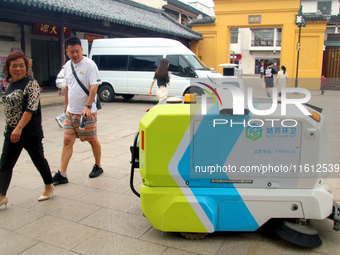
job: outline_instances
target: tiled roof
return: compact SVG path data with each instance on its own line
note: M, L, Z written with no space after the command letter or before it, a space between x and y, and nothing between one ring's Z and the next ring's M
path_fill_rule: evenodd
M340 14L336 15L332 15L331 18L330 22L340 22Z
M91 19L103 20L118 24L164 33L186 38L190 39L201 40L203 39L202 35L198 32L192 30L180 24L166 14L161 10L143 5L130 0L0 0L6 2L18 2L24 5L32 6L36 8L41 8L51 10L58 12L81 16Z
M190 25L211 25L215 24L216 17L204 17L201 19L195 19L190 21Z
M323 15L319 13L303 13L303 16L307 23L308 22L328 22L330 20L330 16L328 15Z
M325 43L323 43L327 46L332 47L339 47L340 45L340 41L325 41Z

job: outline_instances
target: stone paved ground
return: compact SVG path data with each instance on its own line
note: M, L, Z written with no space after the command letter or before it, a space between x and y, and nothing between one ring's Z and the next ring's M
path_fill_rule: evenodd
M0 254L161 254L165 255L212 254L338 254L340 249L340 233L333 232L331 220L313 221L313 225L317 226L323 245L315 249L307 249L290 244L277 237L270 237L257 233L214 233L201 240L187 240L174 233L166 233L153 229L141 212L139 199L129 189L130 156L129 147L133 142L134 135L138 128L139 121L148 109L156 104L156 100L145 96L139 96L130 101L118 100L112 103L103 103L103 108L98 114L99 123L98 129L99 137L102 147L102 163L105 173L96 179L87 178L93 163L90 146L77 141L74 147L74 153L68 169L69 184L56 186L55 194L52 199L39 203L37 199L43 191L43 182L26 152L22 153L15 168L10 188L8 192L9 203L7 210L2 206L0 210ZM340 124L340 91L326 91L326 95L320 96L318 91L312 90L311 103L324 108L324 113L327 119L331 152L333 163L340 163L340 135L338 131ZM45 135L44 144L45 154L53 171L58 171L63 137L63 130L58 127L54 119L64 108L60 105L43 108L43 124ZM336 179L328 180L328 185L333 191L335 199L340 200L340 181ZM45 105L51 102L58 104L56 94L42 94ZM260 81L255 80L255 95L264 96ZM0 130L4 129L4 116L0 108ZM137 170L135 184L139 189L140 180ZM0 144L2 148L2 138Z

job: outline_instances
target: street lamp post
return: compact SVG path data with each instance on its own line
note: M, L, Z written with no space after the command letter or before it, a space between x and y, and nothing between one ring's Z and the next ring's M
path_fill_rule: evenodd
M305 27L305 21L304 17L302 13L302 6L300 6L300 8L299 12L296 16L296 24L299 28L299 34L297 46L297 51L298 49L297 56L297 63L296 74L295 87L298 87L298 76L299 60L300 46L301 32L301 28L302 26Z

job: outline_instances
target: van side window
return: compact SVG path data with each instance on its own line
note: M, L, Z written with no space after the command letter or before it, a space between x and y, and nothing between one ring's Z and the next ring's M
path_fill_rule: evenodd
M182 56L178 55L167 55L166 57L169 61L169 71L170 71L175 75L186 77L193 77L195 76L193 72L192 73L192 69L188 63Z
M190 67L185 60L181 57L179 59L179 66L180 72L181 72L183 76L189 76L189 74L188 70L190 70Z
M162 57L163 56L138 56L134 55L136 56L130 56L129 65L129 71L150 71L154 72L157 68L160 60Z
M169 61L169 71L174 72L179 72L178 60L179 56L177 55L167 55L166 57Z
M99 71L127 71L128 57L127 55L94 55L93 57L92 55L92 59L96 64L97 66Z

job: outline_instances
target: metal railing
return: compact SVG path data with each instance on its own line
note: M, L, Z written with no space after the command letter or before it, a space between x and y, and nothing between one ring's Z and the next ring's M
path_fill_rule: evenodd
M251 42L251 46L255 46L266 47L274 47L274 41L275 40L252 40ZM275 41L276 45L275 46L281 46L281 40L277 40Z

